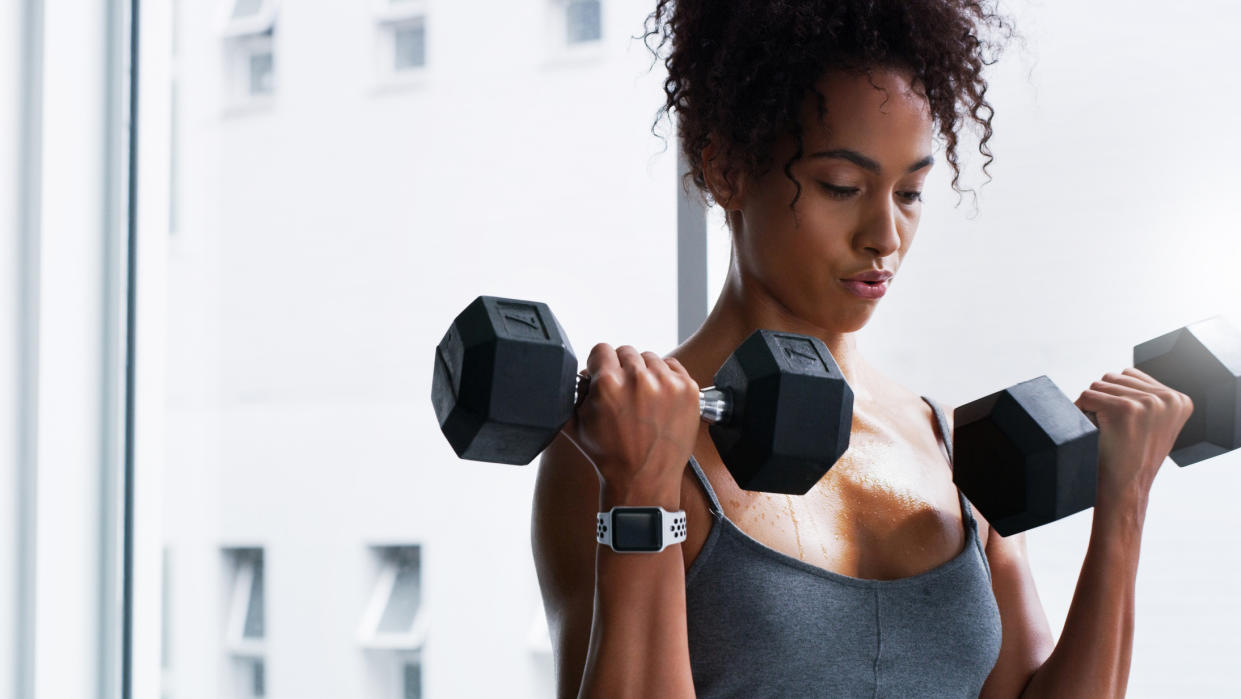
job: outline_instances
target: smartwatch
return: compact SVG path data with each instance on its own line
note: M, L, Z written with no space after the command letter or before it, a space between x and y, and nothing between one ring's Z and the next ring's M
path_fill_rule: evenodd
M658 506L649 507L615 506L610 511L597 513L596 539L598 543L610 546L613 551L620 553L658 553L671 545L684 541L686 536L685 512L681 510L670 512Z

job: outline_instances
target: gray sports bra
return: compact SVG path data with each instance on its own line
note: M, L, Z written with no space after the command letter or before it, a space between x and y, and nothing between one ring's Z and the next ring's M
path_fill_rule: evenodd
M728 519L698 462L692 456L689 462L707 494L713 519L707 540L686 574L689 647L694 684L698 697L976 697L998 657L1001 640L1000 617L991 586L990 571L967 499L958 491L967 538L963 551L944 563L919 575L891 580L860 579L832 572L777 551L749 536ZM933 402L923 397L933 410L951 460L952 447L945 416Z

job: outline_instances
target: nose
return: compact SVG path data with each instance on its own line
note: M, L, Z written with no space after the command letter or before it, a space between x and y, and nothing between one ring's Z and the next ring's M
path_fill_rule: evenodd
M882 201L877 201L870 208L856 237L858 246L874 252L880 258L887 257L899 250L901 241L900 230L901 223L897 209L893 201L887 197L881 197Z

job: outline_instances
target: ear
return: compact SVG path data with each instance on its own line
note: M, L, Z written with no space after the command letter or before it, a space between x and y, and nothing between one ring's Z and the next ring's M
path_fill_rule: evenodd
M727 165L717 149L714 140L710 140L700 153L704 180L713 199L725 212L739 210L744 188L744 174Z

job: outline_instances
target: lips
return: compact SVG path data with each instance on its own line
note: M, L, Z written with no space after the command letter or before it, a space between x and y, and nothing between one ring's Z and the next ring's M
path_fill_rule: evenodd
M886 293L889 281L870 282L854 280L842 280L843 287L850 293L860 298L867 299L875 299L882 298Z
M843 279L841 281L856 281L872 283L876 283L888 281L893 275L892 271L882 270L868 270Z

